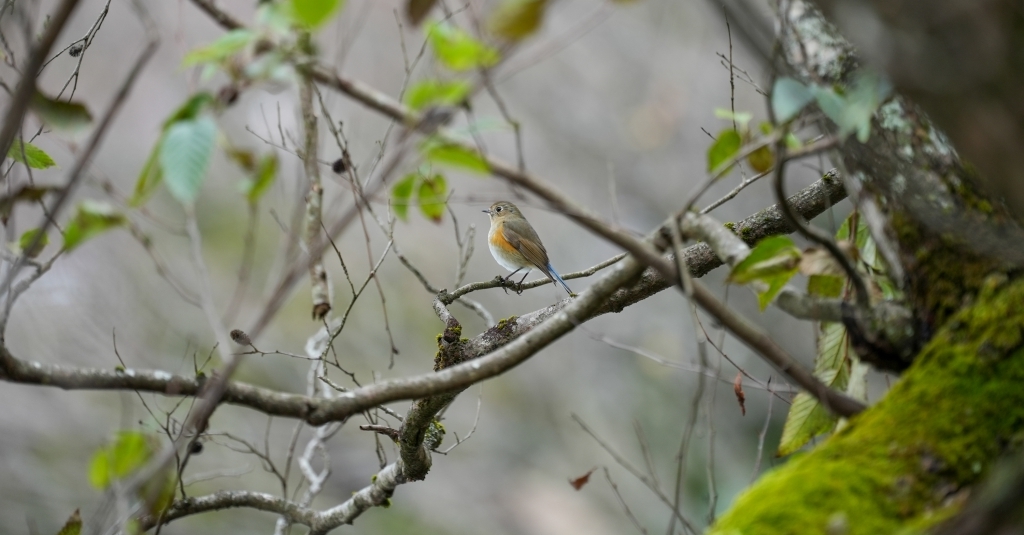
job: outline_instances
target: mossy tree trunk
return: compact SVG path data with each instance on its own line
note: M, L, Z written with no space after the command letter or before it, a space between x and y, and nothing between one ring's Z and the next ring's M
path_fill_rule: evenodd
M887 242L908 303L917 318L912 364L882 401L858 416L820 446L768 474L737 499L732 508L710 531L725 534L878 534L923 530L959 512L974 486L986 476L1000 456L1018 447L1024 435L1024 282L1020 268L1024 233L1003 203L986 193L972 166L963 163L947 139L910 101L897 96L883 105L875 115L870 137L863 143L850 136L835 155L860 202L872 203L881 215L875 238ZM861 64L856 51L812 5L796 0L783 7L778 60L787 73L809 84L847 84ZM885 363L888 355L872 355L871 361ZM884 343L865 350L885 353ZM894 370L905 366L891 361Z

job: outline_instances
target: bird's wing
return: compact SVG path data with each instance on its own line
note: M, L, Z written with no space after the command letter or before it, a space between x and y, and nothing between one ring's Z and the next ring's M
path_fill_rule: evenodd
M502 231L503 235L508 242L538 269L546 274L549 261L546 251L534 229L528 223L512 222L506 221L502 226Z

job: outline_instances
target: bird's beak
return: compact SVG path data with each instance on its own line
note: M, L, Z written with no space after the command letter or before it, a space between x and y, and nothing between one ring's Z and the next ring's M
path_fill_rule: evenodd
M481 211L484 213L486 213L491 214L491 210L490 209L486 209Z

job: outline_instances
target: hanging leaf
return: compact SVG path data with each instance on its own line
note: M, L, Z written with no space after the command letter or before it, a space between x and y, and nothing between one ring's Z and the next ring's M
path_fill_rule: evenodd
M290 8L290 15L296 23L311 29L315 29L327 21L335 11L343 5L343 0L290 0L289 4Z
M784 425L777 456L786 456L796 452L816 436L831 430L837 420L814 398L807 393L801 392L795 396L791 406Z
M774 156L772 150L767 146L762 146L749 154L747 157L747 161L751 168L758 173L765 173L773 167L774 163Z
M406 5L406 14L407 18L414 27L419 25L423 20L435 4L436 4L437 0L407 0Z
M404 100L407 106L414 110L418 110L434 106L452 106L461 104L472 89L472 84L468 80L445 81L434 79L428 79L416 83L406 92Z
M754 116L748 112L734 112L730 109L716 108L714 112L715 117L726 120L735 122L738 129L746 130L748 123Z
M226 33L209 45L195 49L186 54L182 62L183 68L204 63L218 63L232 56L245 48L255 39L256 34L250 30L244 29L236 29Z
M716 171L725 162L733 158L739 150L742 144L741 135L735 130L729 129L721 132L709 149L707 154L708 164L708 171Z
M41 200L45 194L58 189L53 187L23 186L11 194L0 197L0 223L6 224L10 216L15 205L20 202L37 202Z
M745 394L742 388L742 380L743 376L741 372L738 372L734 380L733 384L734 394L741 410L741 415L745 417Z
M269 153L260 160L259 164L255 169L251 177L242 183L242 191L246 196L250 203L256 204L262 196L273 183L276 177L278 162L276 153Z
M396 215L400 219L407 220L408 208L413 191L420 177L419 173L410 173L392 187L392 205Z
M168 129L175 123L180 121L194 119L210 105L216 102L216 97L212 94L208 92L200 92L192 96L183 104L164 122L162 127L164 132Z
M420 184L417 195L417 201L424 216L438 224L442 221L447 199L447 187L445 178L441 174L436 174L428 178L424 178Z
M796 397L788 415L778 453L781 456L790 454L801 448L816 436L833 430L838 418L821 405L818 400L805 393L800 393ZM824 323L819 334L814 374L831 388L845 391L849 383L852 358L845 327L839 323Z
M754 247L745 259L734 266L728 278L731 283L743 284L763 278L796 271L800 257L800 251L788 236L773 236L762 240Z
M75 510L75 511L68 519L57 535L80 535L82 528L83 522L78 509Z
M457 144L444 142L435 138L430 138L421 147L421 151L426 161L432 164L437 164L453 166L479 173L489 173L490 167L482 156L475 151Z
M19 248L28 258L36 258L49 243L48 235L45 233L40 234L40 229L29 229L20 236L18 243ZM32 245L39 236L39 240L34 247Z
M581 490L589 481L591 475L597 468L595 467L590 470L584 474L578 477L569 480L570 485L577 491Z
M814 95L819 107L839 128L838 136L843 137L852 133L856 133L858 141L865 143L870 135L871 121L878 108L891 95L892 87L888 80L870 71L865 71L858 74L849 88L842 94L830 87L814 87Z
M465 31L447 22L441 22L431 25L427 32L429 41L438 59L448 68L455 71L463 71L492 66L497 63L500 58L497 50L481 42Z
M142 466L151 458L155 450L150 437L143 433L136 431L120 431L113 443L99 449L94 455L90 465L89 478L92 485L99 489L106 489L112 482L123 478Z
M89 200L85 200L79 204L75 215L65 227L63 249L70 251L95 236L110 229L125 225L127 221L125 216L108 203Z
M761 310L765 309L784 286L796 273L800 258L800 252L788 236L775 236L763 240L756 245L745 259L734 266L728 278L730 283L747 284L754 281L760 281L767 285L766 289L757 289L759 303Z
M496 35L514 41L520 40L536 32L542 24L547 4L547 0L503 0L492 15L489 21L489 29Z
M248 174L253 174L256 170L256 156L253 151L232 147L230 147L225 150L225 154Z
M193 120L179 121L168 128L160 147L159 162L168 189L176 199L184 204L190 204L195 201L205 178L210 156L212 152L217 132L217 126L213 119L206 115Z
M67 131L74 133L85 129L91 124L92 118L91 114L83 104L72 102L65 102L49 98L40 92L36 90L31 101L30 107L40 118L44 122L52 128Z
M55 162L45 151L30 143L24 143L19 139L14 139L7 155L15 161L26 165L34 169L44 169L56 166Z
M128 200L128 205L132 207L137 207L143 205L162 182L163 178L163 172L158 160L160 149L161 138L153 148L137 179L132 197Z
M785 123L796 117L803 108L815 98L815 92L810 88L798 80L788 77L781 77L776 80L771 95L771 107L777 123Z

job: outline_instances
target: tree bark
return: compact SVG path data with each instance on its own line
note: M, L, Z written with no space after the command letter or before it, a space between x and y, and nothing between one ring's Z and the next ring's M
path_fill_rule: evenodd
M1024 430L1024 348L1024 281L1017 269L1021 232L1007 207L986 192L972 167L963 164L944 134L910 101L897 95L877 111L866 143L851 137L840 146L837 157L855 187L879 206L884 217L884 237L894 245L903 290L919 321L916 335L921 345L911 367L881 402L851 420L849 425L810 452L766 475L740 497L710 532L724 534L860 534L893 533L908 528L925 529L959 512L967 495ZM861 63L856 51L812 5L800 0L783 3L779 56L787 69L803 82L827 85L849 83Z

